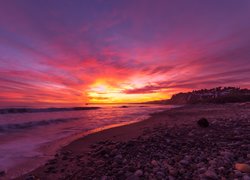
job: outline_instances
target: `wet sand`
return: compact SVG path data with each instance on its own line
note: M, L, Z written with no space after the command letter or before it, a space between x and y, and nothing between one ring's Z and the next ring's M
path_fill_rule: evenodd
M248 165L250 165L250 104L249 104L197 105L191 105L173 109L158 113L153 114L150 118L144 121L119 127L108 129L103 131L88 135L75 141L61 149L54 157L43 166L17 179L126 179L235 179L235 178L247 180L250 178L250 171ZM204 128L197 126L197 120L204 117L209 121L209 127ZM236 163L240 163L245 165L245 169L239 168L240 166L235 167Z

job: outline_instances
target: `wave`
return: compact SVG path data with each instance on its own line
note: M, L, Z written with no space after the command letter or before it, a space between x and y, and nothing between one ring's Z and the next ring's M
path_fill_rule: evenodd
M20 123L10 124L6 124L0 125L0 131L1 133L13 131L25 129L32 128L36 127L49 125L53 124L64 123L66 122L81 119L79 118L61 118L57 119L53 119L47 120L35 121Z
M73 111L90 110L95 110L101 108L99 107L74 107L70 108L43 108L39 109L29 108L14 108L0 109L0 114L4 114L21 113L31 113L44 112L48 112L65 111Z

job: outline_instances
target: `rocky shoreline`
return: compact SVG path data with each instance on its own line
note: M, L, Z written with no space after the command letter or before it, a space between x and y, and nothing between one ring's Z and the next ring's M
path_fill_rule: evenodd
M177 179L181 180L200 179L204 180L215 179L227 180L228 179L237 179L250 180L250 104L241 104L239 105L222 105L198 107L194 106L179 108L158 114L158 117L166 118L167 120L151 127L147 126L143 127L143 131L138 137L125 141L118 141L110 139L103 141L99 141L91 145L88 152L81 153L75 153L69 150L63 150L59 153L43 167L21 178L22 179L97 179L105 180L112 179L125 179L129 180L146 179L166 179L172 180ZM207 117L209 123L209 127L203 128L197 125L197 118L202 116ZM169 119L173 119L171 123Z

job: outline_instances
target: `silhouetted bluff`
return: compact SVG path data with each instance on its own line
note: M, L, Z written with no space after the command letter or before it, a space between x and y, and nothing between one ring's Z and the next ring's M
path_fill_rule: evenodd
M218 88L208 89L195 90L191 92L181 93L176 94L171 97L171 99L167 100L155 101L149 102L147 103L167 104L195 104L214 103L218 104L225 103L249 102L250 102L250 90L248 89L242 89L234 87L227 87L221 88L223 87L216 87Z
M208 89L203 89L186 93L180 93L172 96L172 98L168 101L169 103L178 104L187 104L206 103L227 103L242 102L246 102L250 101L250 90L246 89L242 89L233 87L226 87L222 88L220 87L216 87L218 88Z

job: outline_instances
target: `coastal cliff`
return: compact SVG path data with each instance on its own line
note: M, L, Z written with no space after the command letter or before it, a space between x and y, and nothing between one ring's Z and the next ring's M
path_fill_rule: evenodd
M233 87L226 87L222 88L220 87L216 87L218 88L208 89L203 89L195 91L184 93L180 93L173 95L171 99L166 101L165 103L170 104L188 104L207 103L225 103L244 102L249 102L250 100L250 90L246 89L242 89Z

